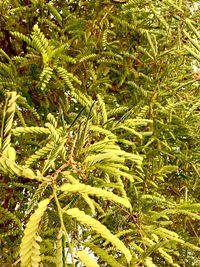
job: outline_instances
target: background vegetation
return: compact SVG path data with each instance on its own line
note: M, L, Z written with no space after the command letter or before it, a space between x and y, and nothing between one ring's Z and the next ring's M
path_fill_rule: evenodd
M0 265L33 267L46 266L116 266L144 266L148 267L163 266L186 267L199 266L200 246L199 162L200 154L200 99L198 66L200 58L199 5L197 1L189 0L131 0L127 1L95 0L68 0L64 1L28 0L0 0L0 118L1 122L0 151Z

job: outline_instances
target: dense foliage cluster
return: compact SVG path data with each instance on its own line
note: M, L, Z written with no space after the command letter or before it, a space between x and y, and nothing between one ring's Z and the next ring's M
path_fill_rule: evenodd
M200 105L199 74L193 72L198 70L200 58L199 5L195 0L129 0L125 1L113 0L6 0L0 2L0 153L0 265L5 267L16 266L28 267L101 266L112 266L116 267L137 266L152 267L171 266L178 267L199 266L200 248L200 199L199 190L200 162Z

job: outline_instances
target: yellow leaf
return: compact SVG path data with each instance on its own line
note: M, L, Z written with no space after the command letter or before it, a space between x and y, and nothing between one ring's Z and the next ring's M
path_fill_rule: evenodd
M4 150L3 154L9 159L13 161L15 161L16 157L16 152L14 148L10 146L9 146Z
M31 169L27 168L25 169L23 169L22 174L23 176L30 179L34 179L36 175L34 173Z

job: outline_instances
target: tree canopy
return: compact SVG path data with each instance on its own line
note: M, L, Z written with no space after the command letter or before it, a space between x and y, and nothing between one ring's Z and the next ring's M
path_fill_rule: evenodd
M172 266L177 267L200 266L200 197L199 193L200 155L200 98L199 83L200 79L199 64L200 59L199 2L192 0L65 0L6 0L0 2L0 185L0 266L45 267L84 266L89 267L102 266L127 267L151 267Z

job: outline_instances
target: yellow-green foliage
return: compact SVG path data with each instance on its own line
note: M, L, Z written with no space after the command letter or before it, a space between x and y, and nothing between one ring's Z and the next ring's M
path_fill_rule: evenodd
M79 183L77 185L65 184L62 185L60 189L65 192L66 192L66 195L69 192L78 192L82 194L83 193L89 195L94 195L100 197L102 197L109 200L120 204L128 208L131 208L131 205L128 200L123 198L119 197L111 192L107 192L106 190L101 190L103 189L93 187Z
M76 254L81 261L82 262L84 263L86 267L99 267L99 266L94 259L90 256L84 251L77 251Z
M41 260L40 255L40 246L38 242L41 242L42 240L39 234L39 224L44 213L47 208L48 205L50 200L46 199L39 202L37 210L32 214L28 222L24 231L24 235L21 242L20 251L20 256L21 266L32 267L32 266L36 267L37 266L39 267L39 264Z
M96 220L87 215L82 211L81 211L77 208L73 208L75 209L69 209L66 213L79 221L87 226L92 228L92 230L96 232L101 235L101 236L107 240L112 243L113 246L117 246L115 247L124 254L127 260L127 262L130 262L131 258L131 254L129 250L125 247L122 241L120 240L107 229L106 227Z
M163 1L106 0L74 1L14 1L0 1L0 188L0 266L53 267L78 266L135 266L148 267L175 266L199 266L199 223L200 217L199 190L200 167L199 163L200 125L199 61L200 57L199 6L196 1L167 0Z

